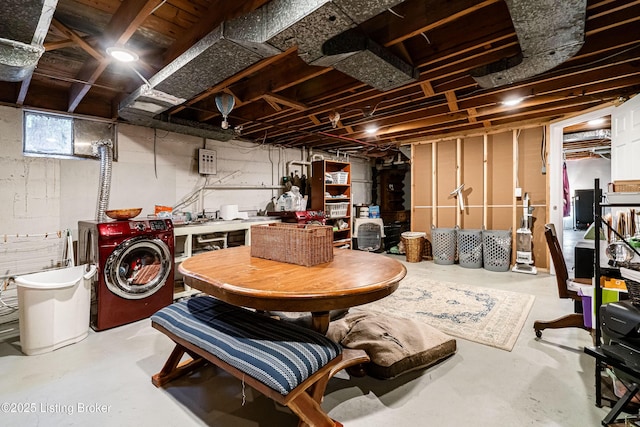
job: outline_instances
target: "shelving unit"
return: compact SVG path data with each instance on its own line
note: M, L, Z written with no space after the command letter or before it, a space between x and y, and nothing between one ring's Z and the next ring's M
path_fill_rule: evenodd
M185 285L181 286L182 280L178 272L178 265L185 260L198 253L213 249L213 245L221 249L231 246L236 246L239 244L249 245L251 240L251 226L257 224L267 224L281 221L278 219L270 219L268 220L255 221L245 220L232 220L180 226L174 228L175 249L175 255L174 260L176 280L176 288L174 292L174 299L190 296L200 292ZM233 237L240 233L239 240Z
M328 160L312 161L311 210L323 210L326 215L327 225L334 225L334 237L333 241L334 247L342 247L351 248L352 224L351 181L351 166L349 162L344 162ZM347 224L346 228L339 228L340 219ZM331 176L331 179L326 179L327 175Z
M593 323L595 331L594 336L595 347L586 347L584 352L596 358L595 371L595 384L596 406L601 407L603 397L601 375L604 365L611 365L624 372L640 384L640 372L603 353L601 349L602 332L600 326L600 310L602 303L602 289L599 285L604 270L600 263L600 238L602 227L602 209L608 207L633 207L639 205L635 203L602 203L599 179L595 179L593 193L595 246L594 251L594 276L595 282L594 294L595 314ZM636 386L615 404L610 412L601 423L606 426L614 426L615 419L621 411L623 407L640 389ZM606 276L616 276L616 269L606 269Z

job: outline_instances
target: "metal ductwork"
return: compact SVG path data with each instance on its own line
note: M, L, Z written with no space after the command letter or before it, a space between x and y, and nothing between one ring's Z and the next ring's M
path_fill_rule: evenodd
M2 15L0 19L0 81L18 82L23 80L31 75L44 51L43 44L49 28L58 0L41 0L35 1L13 0L3 0L2 5Z
M327 55L322 61L326 64L332 63L334 68L381 91L389 90L417 80L419 76L418 70L405 62L355 29L348 30L324 43L323 52Z
M231 139L235 133L202 124L186 121L181 122L162 114L173 106L178 105L263 59L297 46L300 57L310 64L318 65L325 57L321 49L324 42L402 2L398 0L274 0L246 15L224 23L210 33L155 75L120 104L119 116L136 124L201 136L203 132L209 137L221 140ZM377 73L381 75L375 80L367 74L365 83L377 84L384 79L383 74L394 74L390 64L402 62L380 47L369 43L367 49L330 59L326 65L332 65L340 59L362 53L364 58L372 55L370 71L381 69ZM342 66L347 75L351 67L345 62ZM406 76L406 64L401 64L403 72Z
M495 63L472 70L471 75L482 88L493 88L521 81L545 72L561 64L576 54L581 48L584 43L584 34L587 0L541 0L537 1L521 0L505 0L509 10L522 52L515 57L504 59Z
M599 129L597 130L593 130L577 132L566 134L563 135L563 143L572 143L585 141L602 140L611 140L611 129Z
M280 52L270 46L249 40L234 40L224 36L224 23L210 33L156 74L120 104L119 116L133 123L199 136L203 136L200 129L197 134L188 132L191 125L181 125L167 119L163 120L155 117L174 106L178 105L264 58ZM230 140L234 135L232 131L216 131L212 125L209 130L215 133L205 136L222 140Z

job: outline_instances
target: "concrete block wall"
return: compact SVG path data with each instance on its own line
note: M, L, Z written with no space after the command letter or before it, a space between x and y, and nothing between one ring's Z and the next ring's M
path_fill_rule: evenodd
M202 200L196 190L205 184L267 186L278 185L289 161L306 161L309 153L298 149L287 149L234 140L223 142L119 123L117 159L113 164L109 204L109 209L143 207L141 217L154 213L155 204L173 206L190 194L197 194L182 209L193 213L204 208L207 212L215 212L224 204L237 204L242 212L264 209L271 198L280 196L282 190L260 189L228 189L218 188L206 191ZM77 235L77 221L95 218L99 180L100 162L93 159L57 159L22 156L22 110L0 105L0 234L44 233L69 228ZM366 159L348 158L352 163L353 203L369 203L371 198L371 165ZM198 173L198 148L206 148L217 152L217 174L206 178ZM291 170L306 173L306 168L294 165ZM330 159L329 153L313 152Z

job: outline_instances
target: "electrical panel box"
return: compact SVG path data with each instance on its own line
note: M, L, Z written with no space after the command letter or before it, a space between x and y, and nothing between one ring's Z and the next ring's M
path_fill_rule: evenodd
M198 170L200 174L205 175L213 175L217 174L217 156L216 151L205 149L199 149L199 166Z

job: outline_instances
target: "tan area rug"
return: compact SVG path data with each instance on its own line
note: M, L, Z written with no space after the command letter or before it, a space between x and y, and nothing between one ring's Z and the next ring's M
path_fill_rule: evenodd
M450 335L505 350L511 351L518 337L535 299L532 295L460 284L442 282L419 276L411 276L402 280L398 289L388 297L359 308L420 320Z

